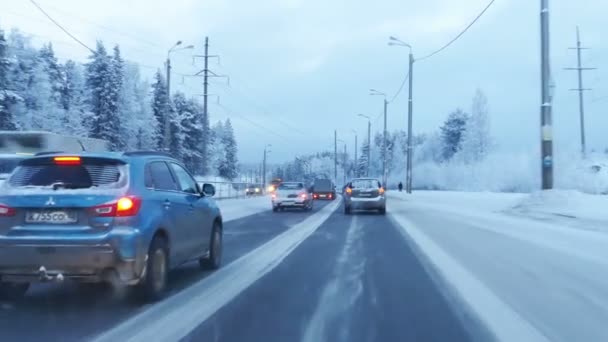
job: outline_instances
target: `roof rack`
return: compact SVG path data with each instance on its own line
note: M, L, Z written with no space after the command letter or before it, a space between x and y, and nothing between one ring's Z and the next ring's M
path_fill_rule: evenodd
M140 151L134 151L124 152L123 155L126 156L162 156L171 158L175 158L170 153L158 151L146 150L142 150Z
M39 152L33 155L36 156L40 156L53 154L64 153L64 151L42 151L44 152Z

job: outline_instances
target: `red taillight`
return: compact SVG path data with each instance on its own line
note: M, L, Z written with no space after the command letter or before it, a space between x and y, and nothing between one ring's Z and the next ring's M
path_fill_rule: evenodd
M58 165L80 165L81 163L81 158L76 156L61 156L59 157L54 157L53 159L55 164Z
M314 199L317 199L318 197L317 193L316 195L315 193L313 196Z
M330 199L332 199L333 195L333 194L330 193L328 197Z
M307 198L307 194L302 194L299 196L303 199L306 199Z
M271 199L276 199L277 196L276 193L272 193L271 197L273 198Z
M138 212L141 206L141 199L137 197L132 196L130 197L123 197L118 200L90 208L94 215L102 217L124 217L137 215Z
M14 208L8 206L3 204L0 204L0 217L9 217L14 216L16 212Z

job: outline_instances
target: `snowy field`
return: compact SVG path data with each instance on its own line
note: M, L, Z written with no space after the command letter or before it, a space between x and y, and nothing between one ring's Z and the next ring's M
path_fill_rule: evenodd
M543 193L521 194L437 192L417 192L410 196L393 192L389 193L388 211L390 216L402 226L404 235L416 244L424 258L436 269L449 286L496 335L502 341L608 341L608 331L605 327L608 317L608 218L606 211L608 198L571 191L550 191Z

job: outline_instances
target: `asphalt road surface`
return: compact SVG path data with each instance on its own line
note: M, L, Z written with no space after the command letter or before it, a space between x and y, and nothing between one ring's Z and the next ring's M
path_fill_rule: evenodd
M350 216L344 216L341 205L328 219L277 266L239 294L186 336L187 341L301 341L306 342L321 341L487 341L492 337L455 297L423 256L390 218L373 213L360 213ZM148 306L118 298L109 290L65 285L36 285L22 302L0 304L0 341L37 341L46 340L79 341L94 337L145 310ZM292 211L280 213L265 212L226 223L224 264L228 264L317 212L329 202L318 201L313 212ZM171 296L204 279L210 273L199 271L196 264L184 266L171 274Z
M16 303L0 302L0 341L18 341L22 342L47 340L80 341L93 337L148 307L136 301L126 300L117 296L109 289L98 286L86 287L67 283L62 285L50 284L40 284L33 286L23 300ZM272 213L269 202L268 211L225 223L223 264L226 265L252 250L308 217L312 213L294 210L281 213ZM170 296L211 274L200 270L197 263L191 263L177 269L170 274ZM313 213L325 206L326 202L316 202Z

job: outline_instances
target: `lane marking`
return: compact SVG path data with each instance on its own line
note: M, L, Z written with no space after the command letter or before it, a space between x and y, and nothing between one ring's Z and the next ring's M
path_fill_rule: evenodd
M333 276L323 289L315 310L305 329L301 342L316 342L329 341L328 332L338 330L338 341L350 341L348 321L350 317L349 312L354 304L363 293L362 275L364 271L366 260L361 254L361 241L362 227L357 221L357 216L352 216L344 244L334 267ZM336 325L330 325L338 320Z
M477 316L496 337L500 341L513 341L524 342L528 341L541 342L548 341L547 337L537 330L527 321L502 300L489 288L473 274L446 252L407 218L403 213L389 213L389 217L395 222L406 239L413 241L428 258L445 280L470 307Z
M341 201L337 199L334 203L327 205L317 212L271 240L233 262L171 297L154 305L108 331L97 336L92 340L99 342L110 342L121 341L125 342L172 341L179 341L252 284L277 266L301 243L318 229L340 205Z

